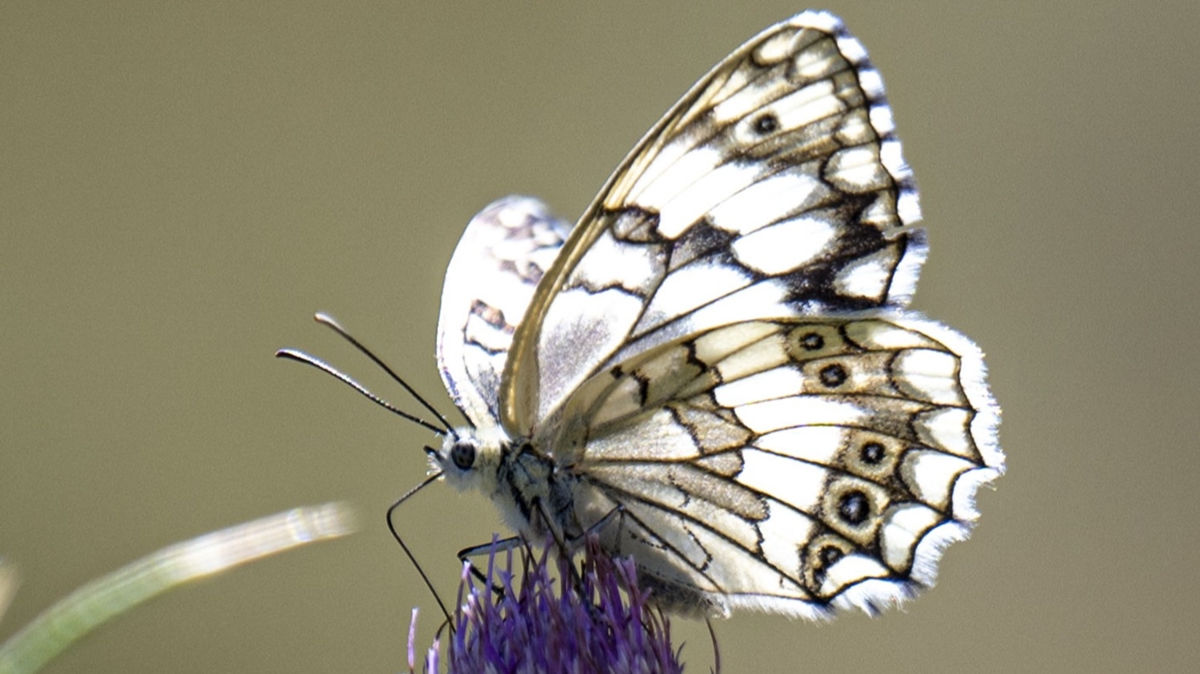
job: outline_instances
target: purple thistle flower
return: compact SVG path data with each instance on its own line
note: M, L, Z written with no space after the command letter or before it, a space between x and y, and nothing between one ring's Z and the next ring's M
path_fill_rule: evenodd
M600 551L597 541L589 539L577 585L572 575L570 563L551 541L540 556L521 546L519 577L513 566L514 554L508 550L502 569L497 563L495 546L489 554L485 585L478 584L464 564L453 633L444 654L440 654L437 640L427 654L424 671L436 673L444 659L448 674L471 674L483 672L518 672L536 674L659 674L682 673L677 651L671 648L669 620L649 602L649 592L638 589L635 566L631 559L611 559ZM414 631L409 632L409 665L412 672ZM503 588L499 594L488 589L493 586ZM551 558L558 573L551 574Z

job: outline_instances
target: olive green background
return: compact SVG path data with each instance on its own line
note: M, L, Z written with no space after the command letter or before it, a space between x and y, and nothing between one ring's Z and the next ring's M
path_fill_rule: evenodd
M314 310L330 310L447 413L452 409L434 368L433 339L444 267L468 218L488 201L513 191L536 194L573 219L636 140L698 76L755 32L804 8L793 3L180 3L0 2L0 552L20 567L24 583L0 629L6 635L70 589L162 545L297 505L344 498L359 508L362 534L276 557L170 594L121 619L53 663L53 672L392 672L402 670L410 608L422 606L421 644L432 636L435 606L382 524L385 505L424 476L427 432L391 416L315 371L271 358L277 346L300 346L328 358L408 409L416 407L359 355L309 319ZM1196 124L1200 2L947 3L843 2L831 6L866 45L885 78L907 156L917 175L933 249L914 306L972 336L988 354L1010 472L979 499L984 516L973 538L948 550L936 590L878 620L851 614L823 626L745 613L717 625L726 672L1007 672L1186 671L1200 656L1196 493L1200 482L1200 361L1197 357L1200 137ZM487 500L434 485L401 511L402 529L451 600L458 572L453 551L488 539L499 524ZM707 672L712 652L702 623L673 624L691 672Z

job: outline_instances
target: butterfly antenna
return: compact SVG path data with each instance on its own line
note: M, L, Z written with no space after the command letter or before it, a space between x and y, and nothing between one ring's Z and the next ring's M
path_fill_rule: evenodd
M387 510L386 517L389 530L417 571L422 580L433 596L445 618L445 625L449 625L452 632L454 631L451 615L431 581L395 527L393 516L398 507L412 496L437 479L441 477L441 471L435 471L395 501ZM428 447L426 451L435 451Z
M418 393L403 379L369 349L356 339L331 316L322 312L317 312L314 317L316 321L330 328L371 360L382 369L440 422L445 430L440 434L448 434L457 439L457 435L450 424L440 412Z
M352 378L320 359L300 351L285 348L279 350L275 353L276 357L296 361L316 368L343 382L371 401L397 415L422 426L439 435L446 435L449 431L449 427L441 428L416 416L399 409L386 400L374 394Z

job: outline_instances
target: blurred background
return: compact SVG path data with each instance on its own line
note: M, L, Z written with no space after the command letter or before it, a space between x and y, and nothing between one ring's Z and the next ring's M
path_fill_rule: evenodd
M314 310L330 311L448 414L452 410L433 363L433 339L444 268L467 220L491 199L513 192L534 193L573 220L644 131L709 67L758 31L805 8L793 3L251 3L9 2L0 3L0 553L19 566L24 582L0 629L5 636L73 588L163 545L296 505L346 498L361 513L362 534L279 556L170 594L117 621L51 664L53 672L400 671L412 607L424 610L418 643L431 639L437 608L383 525L386 505L424 476L427 432L390 415L313 370L271 358L278 346L302 347L330 360L407 409L417 409L376 368L310 319ZM970 335L988 354L1010 472L979 499L984 516L973 538L948 550L936 590L878 620L851 614L823 626L746 613L717 624L726 672L1184 671L1200 657L1195 503L1200 471L1200 361L1197 357L1200 137L1195 126L1200 5L1191 2L999 3L845 1L829 6L867 46L885 78L908 159L916 170L932 246L914 307ZM488 501L435 484L400 511L400 528L448 598L455 592L458 548L486 541L501 527ZM712 652L702 623L674 623L690 672L707 672Z

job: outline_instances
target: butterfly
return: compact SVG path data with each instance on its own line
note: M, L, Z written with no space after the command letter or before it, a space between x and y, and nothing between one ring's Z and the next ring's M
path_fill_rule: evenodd
M903 159L881 80L862 46L833 14L808 11L764 30L715 66L638 142L573 228L533 197L511 196L491 204L471 220L449 263L439 317L436 354L444 384L470 426L452 430L439 449L429 449L432 470L453 486L484 492L523 538L575 541L592 532L608 554L633 556L642 583L668 611L719 616L743 608L818 619L850 606L874 613L933 583L943 548L967 536L977 516L974 493L1004 471L996 433L1000 413L987 388L981 351L966 337L907 308L927 249L913 177Z

